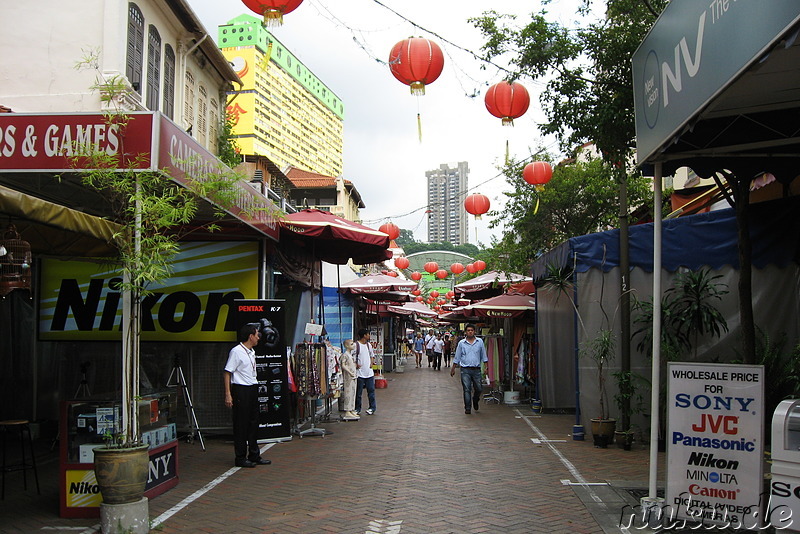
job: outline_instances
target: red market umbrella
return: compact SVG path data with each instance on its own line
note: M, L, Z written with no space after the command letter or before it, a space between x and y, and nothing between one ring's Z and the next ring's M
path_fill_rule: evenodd
M497 271L491 271L482 275L453 286L457 294L469 294L468 298L473 299L490 297L502 293L506 285L516 283L533 280L531 278L520 274L510 273L505 273Z
M415 301L411 301L398 306L399 305L392 305L388 306L388 311L402 315L410 315L415 314L430 317L437 317L438 313L425 305Z
M287 240L293 246L298 246L311 251L315 258L332 264L345 264L351 259L356 264L361 265L380 262L392 258L392 252L388 250L390 241L388 235L384 233L334 215L329 212L315 209L305 209L295 213L289 214L280 222L281 230L281 241Z
M363 295L383 294L393 292L407 292L419 287L416 282L404 280L386 275L379 274L364 276L340 285L340 292Z
M528 311L533 311L535 308L535 301L533 297L527 295L512 293L507 293L478 302L467 306L465 311L473 315L481 317L508 318L520 317Z

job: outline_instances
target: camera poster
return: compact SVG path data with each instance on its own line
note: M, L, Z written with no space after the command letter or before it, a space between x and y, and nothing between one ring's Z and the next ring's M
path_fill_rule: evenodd
M235 300L237 329L249 323L258 325L260 336L258 344L254 347L258 385L259 418L258 441L283 441L291 439L290 414L285 324L285 300Z

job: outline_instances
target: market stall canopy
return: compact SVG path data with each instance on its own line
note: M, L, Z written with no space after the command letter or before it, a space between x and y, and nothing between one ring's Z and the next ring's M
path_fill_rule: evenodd
M361 265L380 262L392 258L392 253L388 249L390 240L388 235L384 233L334 215L329 212L315 209L305 209L295 213L289 214L280 222L281 230L281 247L296 246L310 251L315 258L334 264L344 264L351 260L356 264Z
M8 215L15 225L20 234L31 246L32 251L38 255L81 257L111 257L119 254L113 243L117 233L121 231L120 225L99 217L94 216L5 187L0 186L0 213Z
M479 317L502 318L513 318L522 316L528 311L535 311L535 301L533 297L524 294L506 293L470 305L465 308L465 312Z
M348 282L341 284L339 292L363 295L385 294L395 292L407 292L417 288L418 284L412 281L408 281L382 274L364 276Z
M707 2L673 1L668 4L632 58L638 163L645 164L662 163L664 175L671 175L678 167L687 166L705 178L725 168L746 180L769 171L781 182L788 183L798 175L800 167L800 68L800 42L797 38L800 27L800 3L796 0L771 0L767 10L762 2L734 2L723 12L708 7Z
M399 306L393 305L388 306L389 311L402 315L411 315L413 314L430 317L436 317L438 316L437 312L420 303L415 301L407 302Z
M500 294L508 284L517 283L531 280L531 278L520 274L510 273L506 273L498 271L492 271L454 286L455 293L466 294L467 298L473 299L486 298Z

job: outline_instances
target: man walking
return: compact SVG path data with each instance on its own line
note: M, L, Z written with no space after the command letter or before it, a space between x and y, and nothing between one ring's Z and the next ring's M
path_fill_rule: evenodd
M374 372L372 366L375 357L371 344L369 343L370 335L367 329L363 328L358 331L358 338L355 349L357 385L355 404L355 412L360 415L362 402L362 392L366 387L369 404L369 408L366 411L367 415L371 415L375 413L376 409Z
M253 468L257 465L268 465L272 461L260 458L260 452L257 440L258 416L258 387L254 346L258 344L260 336L258 323L248 323L241 328L238 335L239 343L231 349L223 372L225 400L225 405L232 409L235 457L235 467Z
M469 324L465 329L465 338L458 342L450 374L454 376L456 367L459 366L464 398L465 414L471 414L471 408L479 411L479 403L482 391L481 376L482 364L489 361L483 340L475 336L475 327Z
M436 338L433 330L430 330L425 338L425 344L426 352L428 363L428 367L431 367L433 362L433 350L434 342Z

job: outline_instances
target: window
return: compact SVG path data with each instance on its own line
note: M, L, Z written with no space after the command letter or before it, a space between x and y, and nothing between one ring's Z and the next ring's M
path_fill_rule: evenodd
M194 78L190 71L186 71L185 82L184 116L183 118L185 125L190 133L194 124Z
M130 84L138 94L142 95L142 81L143 59L144 37L144 18L141 11L136 4L130 2L129 9L126 68L126 75Z
M197 126L195 134L198 142L205 147L207 138L207 112L208 114L207 103L208 97L206 88L201 84L198 89L198 101Z
M173 48L167 43L164 52L164 56L163 99L162 111L169 118L174 120L175 90L175 54Z
M218 150L218 144L220 132L219 131L220 122L219 115L219 105L216 99L211 99L209 106L209 147L212 152L216 154Z
M159 33L155 26L150 25L148 29L148 55L147 78L147 93L146 104L148 108L153 111L157 111L159 107L160 95L161 71L161 38Z

